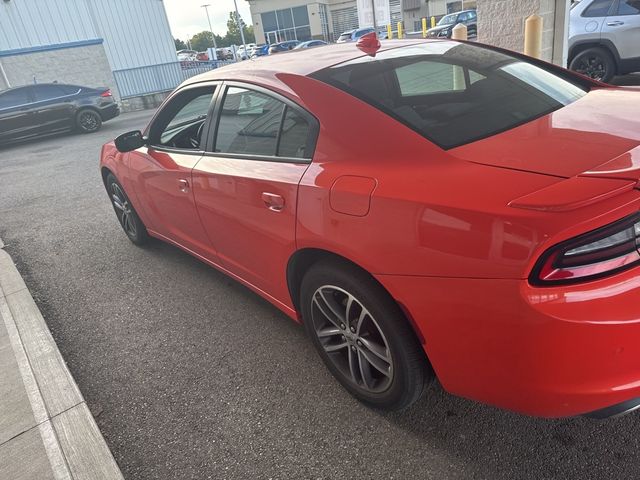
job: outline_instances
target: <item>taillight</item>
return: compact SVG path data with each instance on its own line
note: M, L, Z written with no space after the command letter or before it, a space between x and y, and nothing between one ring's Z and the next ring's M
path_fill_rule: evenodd
M548 285L577 282L594 279L621 271L640 263L640 214L636 214L619 221L562 243L545 252L534 268L529 281L535 285Z
M103 97L111 97L112 95L112 93L110 89L107 89L107 90L101 93L100 96Z

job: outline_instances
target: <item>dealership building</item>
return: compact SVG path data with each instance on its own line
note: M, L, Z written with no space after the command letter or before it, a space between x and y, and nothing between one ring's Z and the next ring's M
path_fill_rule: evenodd
M312 39L320 39L328 42L335 41L342 32L358 28L358 16L356 0L249 0L250 8L257 43L274 43L280 41L296 39L302 41ZM403 19L406 31L421 30L421 18L433 16L439 17L452 12L476 7L476 0L389 0L391 22L394 27Z
M170 90L182 80L173 39L162 0L0 0L0 89L32 83L55 82L109 87L117 98L134 98L142 94Z

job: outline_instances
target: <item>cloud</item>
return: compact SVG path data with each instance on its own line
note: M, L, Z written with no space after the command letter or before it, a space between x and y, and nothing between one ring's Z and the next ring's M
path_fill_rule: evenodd
M209 30L205 9L200 6L207 3L211 5L208 9L214 33L224 37L227 31L227 21L229 17L229 12L234 11L234 5L233 0L163 0L171 28L173 36L180 39L185 40L195 34L205 30ZM251 19L248 1L243 0L237 0L239 12L245 23L251 24Z

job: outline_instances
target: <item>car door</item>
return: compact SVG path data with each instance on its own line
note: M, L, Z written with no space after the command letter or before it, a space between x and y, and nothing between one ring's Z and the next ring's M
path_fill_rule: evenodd
M265 89L240 83L226 83L224 94L219 97L216 113L217 122L208 151L193 169L192 178L196 202L204 227L216 248L222 265L230 271L283 303L290 303L286 286L286 263L295 249L295 226L298 185L312 158L318 128L316 119L295 104Z
M615 0L583 0L584 4L581 3L574 7L576 9L571 11L569 34L571 45L585 41L599 40L601 37L601 32L607 16L612 9Z
M139 205L152 232L212 261L216 260L215 251L201 224L195 205L191 179L191 171L203 154L204 140L210 118L210 111L217 85L213 83L199 83L181 89L175 92L156 115L145 133L148 138L148 145L130 153L128 159L130 176Z
M607 17L603 27L602 33L604 38L609 38L615 45L622 60L630 59L634 58L640 60L640 0L617 0L612 13Z
M40 85L35 85L31 87L34 98L34 110L36 120L40 127L41 131L50 131L68 129L73 127L75 123L75 107L74 102L80 90L79 88L70 87L52 84L44 84Z
M28 87L21 87L6 91L0 94L0 145L9 141L27 137L35 134L37 127L34 111L32 104L32 98Z

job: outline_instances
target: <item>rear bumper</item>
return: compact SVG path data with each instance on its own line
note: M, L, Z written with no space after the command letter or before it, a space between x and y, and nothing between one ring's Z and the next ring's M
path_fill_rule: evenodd
M107 121L116 117L120 115L120 109L118 104L114 102L114 103L101 108L100 110L100 114L103 121Z
M525 414L546 417L561 417L585 414L600 417L608 413L614 415L636 405L623 403L640 398L640 267L611 277L578 285L539 288L530 286L526 280L457 279L381 275L377 277L405 309L422 337L425 350L443 387L451 393Z

